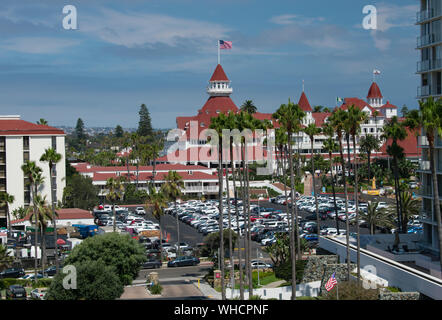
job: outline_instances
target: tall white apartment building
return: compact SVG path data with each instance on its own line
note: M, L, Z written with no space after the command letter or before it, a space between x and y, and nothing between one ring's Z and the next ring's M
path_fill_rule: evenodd
M39 190L42 195L46 197L48 204L62 200L63 192L65 185L65 134L62 130L52 127L44 125L40 125L22 120L17 116L0 116L0 191L4 191L14 196L15 200L10 206L10 211L22 207L28 207L32 202L32 198L30 187L24 174L21 167L27 160L34 161L42 170L44 181ZM41 162L40 158L47 148L54 148L58 153L62 155L62 160L56 164L52 173L53 187L55 191L55 198L52 200L50 189L50 180L49 167L47 162ZM0 209L0 226L6 226L7 222L6 211L4 207Z
M417 14L417 19L416 24L420 26L420 34L417 40L417 48L420 52L420 60L417 64L417 72L421 78L417 94L418 100L429 96L440 97L442 92L441 83L442 85L442 54L441 50L442 44L442 25L441 21L442 15L442 0L420 0L420 10Z

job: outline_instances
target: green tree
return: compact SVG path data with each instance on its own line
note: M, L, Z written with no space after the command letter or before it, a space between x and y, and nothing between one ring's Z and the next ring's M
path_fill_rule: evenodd
M86 210L92 210L99 200L98 195L99 191L97 187L92 183L92 179L89 177L81 175L77 173L72 176L73 177L67 179L67 183L65 188L63 192L63 206L69 208L78 208Z
M75 135L76 139L80 142L83 141L85 141L87 137L85 131L84 123L82 119L80 117L77 121L77 123L75 129Z
M48 163L50 175L50 180L49 178L50 184L51 195L52 217L52 221L54 229L54 240L56 244L57 239L57 233L55 213L55 205L57 202L56 190L54 190L53 186L54 180L53 175L54 177L54 169L56 166L56 164L60 162L63 156L55 151L57 150L50 148L45 150L45 153L40 157L40 161ZM58 271L59 264L58 261L58 250L57 245L55 245L55 250L56 270Z
M290 176L291 199L292 205L290 221L290 225L291 229L290 233L291 261L293 267L292 270L292 279L293 283L296 283L296 270L295 237L295 230L299 230L298 216L295 193L294 173L293 166L292 149L293 133L300 131L302 122L305 116L305 114L298 105L293 104L289 98L288 104L284 104L271 116L277 121L281 127L285 129L288 135L288 148ZM295 284L292 288L292 300L296 300L296 287ZM298 253L300 259L301 257L300 248L298 245ZM295 216L296 218L296 226L295 223ZM297 233L299 238L299 232L296 232Z
M440 198L437 174L436 171L437 166L436 163L435 147L436 139L442 137L442 100L438 99L436 102L433 97L430 97L424 101L419 101L419 110L411 111L407 116L406 125L411 129L421 128L428 141L430 168L432 179L432 189L434 213L436 217L439 244L439 248L442 248L442 226ZM442 270L442 250L440 250L440 264Z
M65 265L81 265L87 262L96 261L102 261L106 266L113 267L119 279L123 285L128 285L137 277L141 264L146 261L145 251L142 245L128 235L124 235L113 232L86 238L81 244L74 247L71 253L65 261Z
M367 155L368 175L368 180L372 179L371 178L371 155L373 151L379 151L380 147L380 142L376 136L372 135L361 136L359 143L361 152L366 154Z
M184 189L184 182L181 176L175 171L169 171L165 178L164 177L165 182L162 186L163 191L166 196L170 199L174 201L175 210L177 210L177 199L182 196L181 190ZM180 241L180 230L179 223L178 214L176 215L177 231L177 236L178 250L177 255L180 256L181 250L179 245Z
M119 177L115 179L113 178L109 178L107 179L105 188L107 189L106 199L112 204L113 216L113 232L116 232L116 215L115 206L116 202L121 200L122 198L123 200L124 192L124 187L121 179Z
M389 212L385 210L378 208L379 202L368 201L367 212L361 211L360 214L362 219L366 221L369 227L370 231L372 235L376 233L376 227L392 228L394 222L393 215Z
M137 134L141 136L150 136L153 134L153 130L151 121L151 117L148 109L145 104L140 105L139 118L139 123L138 127Z
M9 255L11 254L7 251L7 247L3 245L0 244L0 272L7 268L9 268L12 264L14 260L14 257L12 256Z
M47 294L45 298L48 300L113 300L119 298L124 291L124 287L116 272L114 266L106 265L103 260L99 260L95 261L91 260L77 262L72 265L76 268L77 280L77 289L65 289L63 286L63 280L66 276L64 273L59 273L55 276L50 286Z
M47 120L43 119L45 118L40 118L37 122L37 124L42 125L46 125L47 127L48 123Z
M117 125L115 129L114 136L117 138L122 138L124 134L124 131L121 125Z
M9 208L10 206L15 200L14 196L9 194L6 192L0 192L0 207L5 207L6 209L6 213L8 230L11 231L11 223L10 212Z
M150 187L146 203L145 204L146 209L150 207L152 208L152 214L154 218L158 220L160 228L160 249L162 252L162 229L161 218L164 213L164 209L167 205L167 198L162 189L161 191L161 188L158 192L155 187Z
M247 100L241 105L240 110L240 111L245 112L249 114L253 114L257 112L257 108L254 104L252 100Z

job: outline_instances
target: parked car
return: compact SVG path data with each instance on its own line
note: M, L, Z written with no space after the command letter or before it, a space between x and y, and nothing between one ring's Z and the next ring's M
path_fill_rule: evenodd
M47 292L47 288L38 288L31 291L31 297L32 299L43 300L45 299L45 296Z
M135 209L135 213L139 215L145 215L146 213L143 207L138 207Z
M149 259L149 260L145 262L142 264L142 268L148 269L152 268L156 269L157 268L161 268L162 264L162 262L160 260L156 259Z
M54 276L56 273L56 266L52 266L44 270L44 274L48 276ZM59 270L63 268L63 266L61 265L59 265Z
M21 300L26 300L27 296L27 295L26 291L24 287L20 285L10 285L6 290L6 299Z
M33 273L31 274L24 275L23 277L19 278L21 279L30 280L34 280L35 278L35 274ZM37 279L39 279L43 278L43 275L39 273L37 275Z
M170 267L192 266L198 265L200 262L200 260L198 258L190 256L180 256L182 257L177 257L177 258L168 262L167 266Z
M25 272L23 268L10 268L0 272L0 278L17 278L21 277L25 275Z
M270 264L260 261L252 261L251 264L251 268L254 269L261 268L259 269L273 268L273 266L274 265Z

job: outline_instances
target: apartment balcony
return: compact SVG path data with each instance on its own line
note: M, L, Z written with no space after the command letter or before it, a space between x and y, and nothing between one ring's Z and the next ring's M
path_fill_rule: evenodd
M430 161L421 161L420 168L421 171L430 171Z
M417 97L420 98L424 98L430 96L437 97L441 96L442 93L441 88L442 90L441 86L434 86L426 85L428 86L424 86L418 87L417 92Z
M427 223L432 223L433 221L433 215L431 210L422 210L420 214L419 220L422 222Z
M433 9L427 9L429 10L424 10L416 13L416 24L421 24L429 21L440 16L441 14L440 12Z
M437 43L441 42L441 35L432 33L433 34L429 34L422 36L417 37L417 48L419 49L427 46L431 46Z
M417 94L418 97L429 96L430 94L430 86L428 85L426 86L424 86L418 87Z
M417 73L432 72L432 71L441 70L442 68L442 59L437 59L433 60L429 60L421 61L417 62Z

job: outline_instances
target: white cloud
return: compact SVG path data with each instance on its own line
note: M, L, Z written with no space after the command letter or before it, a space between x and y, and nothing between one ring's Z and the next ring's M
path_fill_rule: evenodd
M381 5L377 6L377 27L379 31L383 32L387 31L392 28L401 27L414 27L414 23L416 18L416 13L419 9L419 5L395 5L382 3Z
M298 24L301 25L308 25L312 24L316 22L322 22L326 20L322 17L317 17L313 18L300 16L301 15L291 14L282 14L284 15L273 16L269 21L275 24L282 25Z
M45 37L25 37L21 38L17 38L6 40L0 43L0 48L4 49L23 53L38 54L47 54L60 53L65 49L72 46L79 44L79 41L53 38Z
M107 9L102 9L98 15L83 17L80 23L80 31L96 36L106 42L130 48L140 46L160 44L175 47L181 45L186 42L190 42L200 46L213 44L215 47L217 39L221 39L226 36L229 29L217 24L196 20L177 18L162 14L124 13Z

